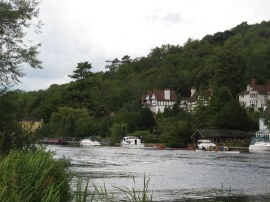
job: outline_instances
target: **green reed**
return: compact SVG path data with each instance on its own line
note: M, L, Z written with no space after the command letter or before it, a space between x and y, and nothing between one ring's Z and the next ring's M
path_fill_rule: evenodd
M151 193L150 197L148 196L149 192L148 190L149 188L149 183L150 179L145 176L144 177L144 181L143 188L141 189L136 186L135 178L133 176L133 182L134 184L132 188L124 187L114 187L117 192L124 197L117 196L117 197L112 194L113 193L108 193L105 184L100 187L95 186L97 185L92 185L93 187L89 187L89 177L87 180L84 189L82 189L83 185L82 184L82 180L83 179L79 178L77 186L77 190L75 194L75 201L78 202L101 202L99 201L106 202L126 201L133 202L148 202L152 201L152 194L154 193ZM92 188L92 192L88 189Z
M45 202L50 201L61 201L65 202L70 200L71 197L69 185L71 178L67 173L68 163L66 160L53 160L53 152L46 152L42 149L34 151L12 151L0 160L0 201L11 202L24 202L41 201Z
M148 198L149 179L144 178L143 188L139 189L136 185L134 176L133 178L134 186L131 188L114 187L116 192L123 196L122 198L114 196L113 194L108 192L105 185L100 187L93 185L89 185L90 179L88 178L84 186L83 183L82 178L76 178L78 179L76 192L72 194L71 188L70 186L72 177L74 179L74 174L69 169L70 162L65 159L59 159L57 160L53 158L54 153L50 151L45 151L44 147L33 151L14 150L4 157L0 158L0 202L66 202L70 201L81 202L96 201L101 202L113 202L121 200L123 201L142 202L152 201L152 195Z
M213 189L215 193L216 197L215 198L216 200L225 202L225 201L229 202L231 198L231 187L230 185L229 190L225 190L222 182L221 187L221 189Z

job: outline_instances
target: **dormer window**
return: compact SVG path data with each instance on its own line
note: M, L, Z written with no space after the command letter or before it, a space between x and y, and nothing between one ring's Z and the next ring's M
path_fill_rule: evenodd
M257 93L250 93L250 97L252 98L256 98L257 97Z

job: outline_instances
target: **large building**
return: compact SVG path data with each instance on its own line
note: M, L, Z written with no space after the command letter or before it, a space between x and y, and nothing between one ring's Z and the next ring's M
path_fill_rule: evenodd
M169 108L173 106L173 105L177 103L177 99L176 92L172 90L168 89L164 89L166 90L156 90L148 91L147 94L142 96L142 105L149 108L152 112L156 114L159 112L163 113L165 109L165 108Z
M268 100L270 100L270 79L268 79L266 84L264 85L260 85L256 84L256 80L254 79L252 79L250 84L248 84L246 90L241 92L239 95L239 102L245 106L245 107L252 108L255 110L257 110L265 108L267 105Z

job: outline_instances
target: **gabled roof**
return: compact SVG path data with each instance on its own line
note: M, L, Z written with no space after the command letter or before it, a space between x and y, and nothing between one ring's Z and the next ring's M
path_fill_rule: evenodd
M219 137L226 138L250 138L251 136L248 132L239 130L235 130L217 129L197 129L193 135L191 136L194 138L199 135L200 136L203 138L221 138Z
M199 92L198 91L196 92L189 98L188 99L189 102L195 102L197 101L199 96L202 96L205 100L209 100L210 99L212 94L211 89L207 89L209 90L206 90Z
M254 79L252 79L250 84L251 90L257 91L259 94L266 95L270 93L270 80L268 79L266 84L262 85L260 85L256 84L256 80Z
M239 95L244 96L244 95L248 95L250 93L246 90L245 90L241 92L240 91Z
M267 85L251 85L251 89L256 91L260 94L267 94L268 90Z
M153 93L158 101L163 101L167 100L165 98L165 90L159 90L153 89L155 90L149 91L147 92L147 96L148 94L151 99ZM176 92L172 90L167 89L170 91L170 101L177 101L177 99ZM144 101L146 97L146 94L143 98Z

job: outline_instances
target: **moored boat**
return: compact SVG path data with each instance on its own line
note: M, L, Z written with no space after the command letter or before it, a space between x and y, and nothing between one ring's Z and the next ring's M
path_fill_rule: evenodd
M50 138L46 137L42 140L38 141L38 143L43 144L49 144L62 145L66 145L69 143L63 138Z
M253 139L249 147L249 151L252 152L266 152L270 151L270 143L268 139L260 137L257 137Z
M123 138L121 142L121 147L125 148L129 148L140 149L144 148L144 143L142 143L141 139L137 137L131 136L127 136Z
M89 138L86 138L80 141L80 145L85 146L100 146L101 145L99 141L95 141L94 139L94 141Z
M212 143L210 140L202 139L203 140L198 140L198 143L197 148L200 150L206 150L210 148L211 146L212 148L216 147L216 144Z

